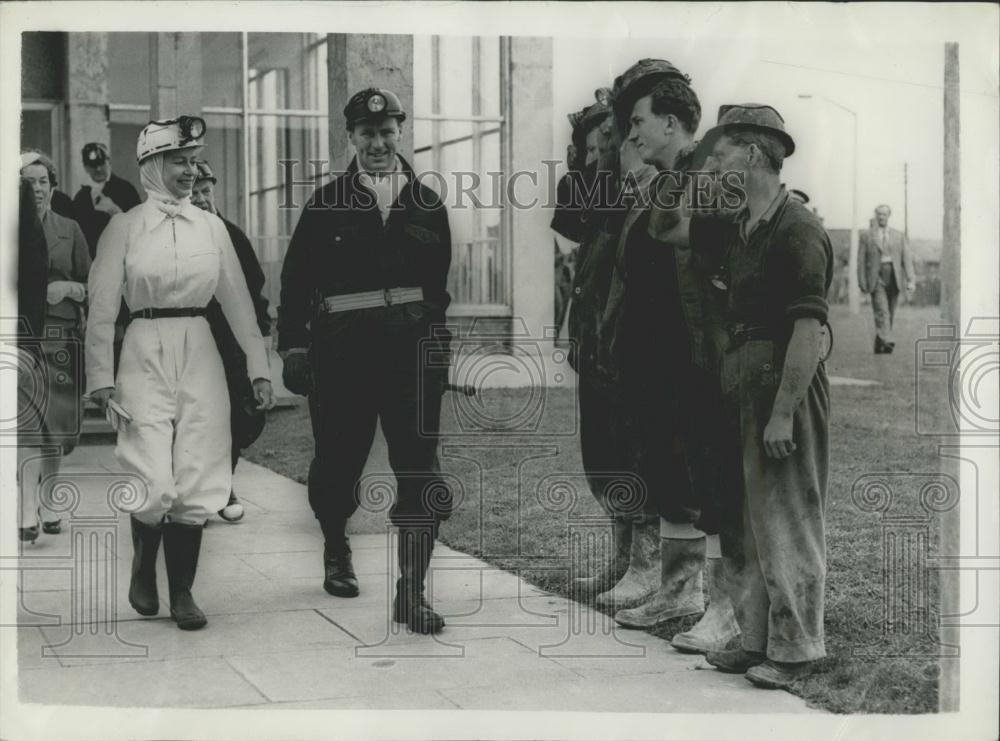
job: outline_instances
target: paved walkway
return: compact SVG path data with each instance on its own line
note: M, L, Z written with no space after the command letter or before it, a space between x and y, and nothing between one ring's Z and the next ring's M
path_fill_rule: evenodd
M699 656L679 655L664 641L642 632L617 630L607 617L576 603L544 593L515 576L441 545L435 550L430 589L434 605L446 616L448 627L437 638L410 634L387 620L395 562L390 534L352 537L363 594L352 601L330 597L322 590L321 539L301 485L244 461L236 474L248 515L236 526L215 519L207 529L194 595L210 619L206 629L190 633L179 631L169 619L165 575L160 558L161 616L141 619L126 603L131 547L126 518L116 517L107 500L127 493L108 445L79 447L63 467L80 495L67 488L70 504L77 502L63 533L25 547L21 559L2 559L4 580L20 569L17 637L21 699L30 702L121 706L549 710L672 712L809 713L803 701L786 693L755 690L743 677L717 673Z

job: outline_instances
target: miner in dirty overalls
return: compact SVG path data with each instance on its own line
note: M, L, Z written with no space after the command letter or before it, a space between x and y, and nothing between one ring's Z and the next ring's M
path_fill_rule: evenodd
M644 59L616 79L613 104L617 123L644 161L659 172L647 196L647 204L630 212L620 243L603 326L611 362L620 369L627 437L633 469L645 486L647 495L640 558L654 567L638 573L633 589L614 601L616 621L627 628L647 628L704 611L703 574L707 557L716 556L718 523L719 497L732 490L737 466L735 455L727 456L726 439L713 411L717 408L712 358L717 357L703 283L691 258L688 237L690 219L665 196L670 189L681 191L683 183L677 180L679 162L693 153L694 136L702 110L689 78L666 60ZM681 650L706 651L723 647L738 632L717 558L710 558L710 609L693 631L677 636L674 645Z
M742 636L742 647L707 654L708 661L722 671L744 673L753 684L767 688L786 688L809 671L810 663L824 656L825 510L829 455L829 386L821 350L833 264L831 243L818 218L786 191L779 178L783 160L796 150L779 113L768 105L743 104L721 107L717 125L705 134L694 161L704 160L704 170L714 173L738 173L744 184L746 203L732 221L718 282L726 293L726 319L730 337L721 365L722 390L739 428L744 492L740 527L723 529L723 553L734 569L734 602Z
M557 204L550 227L562 238L577 244L577 269L573 282L569 318L569 362L578 375L581 457L591 492L612 520L612 547L607 558L586 576L574 576L572 590L580 596L592 596L610 589L623 577L628 566L632 532L630 516L616 505L628 505L631 479L627 474L621 445L614 382L598 366L598 331L609 288L617 242L627 209L619 199L621 186L620 141L615 132L609 103L610 89L603 88L595 92L598 101L568 116L572 127L573 149L578 156L569 162L570 169L557 184Z
M314 193L293 234L283 266L278 332L286 388L308 396L316 450L308 476L308 498L324 535L325 590L336 597L356 597L360 592L345 527L359 505L359 483L380 421L398 484L391 519L399 531L399 578L391 617L417 633L435 633L445 625L442 617L431 609L424 595L424 582L440 523L451 514L451 494L438 472L437 448L442 394L447 380L448 333L442 328L450 299L446 286L451 257L451 241L447 212L438 195L418 181L411 165L397 153L406 116L398 97L387 89L370 88L353 95L344 110L347 130L356 155L345 172Z

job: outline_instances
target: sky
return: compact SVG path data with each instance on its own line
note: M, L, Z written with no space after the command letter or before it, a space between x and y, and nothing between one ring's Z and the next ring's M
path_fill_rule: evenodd
M786 184L806 191L829 228L848 228L852 220L855 117L830 100L857 113L857 221L866 227L876 205L887 202L893 210L891 224L902 230L904 218L904 163L908 163L910 236L937 239L941 238L943 173L943 44L858 41L858 37L834 41L786 41L778 45L751 33L737 38L719 38L707 43L704 37L613 40L588 40L562 37L554 39L554 106L562 123L566 111L577 110L593 101L594 88L611 84L614 78L641 57L666 58L690 76L704 110L698 137L716 122L719 104L745 102L769 103L779 110L798 149L785 163L783 179ZM555 149L562 153L569 140L569 125L556 122Z

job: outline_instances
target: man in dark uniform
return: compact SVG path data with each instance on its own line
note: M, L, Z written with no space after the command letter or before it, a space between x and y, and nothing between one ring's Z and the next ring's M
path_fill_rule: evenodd
M112 173L109 152L107 146L100 142L92 142L84 145L81 152L84 166L93 184L82 186L74 198L73 207L74 217L81 226L90 248L91 258L95 257L98 241L105 228L113 215L127 211L140 203L140 198L135 188L128 182Z
M232 440L232 464L234 471L243 448L248 447L263 429L263 415L249 414L243 403L246 387L246 358L219 307L213 304L209 317L227 372L227 382L230 387ZM222 216L215 204L214 191L217 179L208 162L203 160L197 163L197 173L191 196L192 203L202 209L219 216L226 228L241 266L254 307L258 326L263 337L270 337L271 321L268 311L268 300L263 294L265 276L250 241L239 227ZM232 490L228 503L218 514L223 520L236 523L244 517L244 508Z
M447 378L448 335L443 326L450 297L445 288L451 259L451 241L447 213L437 194L418 181L411 166L398 153L405 113L397 96L387 89L370 88L353 95L343 112L355 155L346 172L315 192L296 226L284 263L278 325L279 349L284 360L284 382L290 391L308 395L316 450L308 478L309 501L324 533L325 590L336 596L352 597L360 593L346 533L347 522L358 506L358 485L380 420L398 485L391 520L399 529L399 575L392 618L421 633L438 632L445 623L424 598L424 580L440 523L451 514L451 493L439 475L437 455L441 401Z
M731 223L723 269L728 296L726 314L730 338L721 366L722 388L739 428L744 486L742 527L723 530L723 555L732 563L740 589L733 599L742 634L742 648L708 653L708 661L723 671L742 673L757 686L785 689L808 670L811 662L824 656L825 510L829 454L829 387L821 352L821 333L828 311L826 295L832 280L833 259L830 241L817 217L789 194L779 180L782 161L796 149L777 110L764 104L721 106L718 124L708 132L699 147L709 173L741 173L747 201Z

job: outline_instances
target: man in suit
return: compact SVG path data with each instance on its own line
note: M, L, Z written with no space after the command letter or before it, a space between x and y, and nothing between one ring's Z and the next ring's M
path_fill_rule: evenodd
M102 232L115 214L126 212L141 201L135 188L128 182L112 173L109 151L105 144L98 142L92 142L84 145L81 152L84 166L92 183L81 187L73 200L74 217L80 225L89 245L91 257L95 256L98 241Z
M860 291L871 294L876 330L874 349L875 354L887 354L892 352L895 344L891 337L891 333L897 301L903 287L910 295L915 289L915 274L906 238L901 232L887 226L891 211L890 206L882 204L876 208L874 222L871 228L859 236L858 277Z

